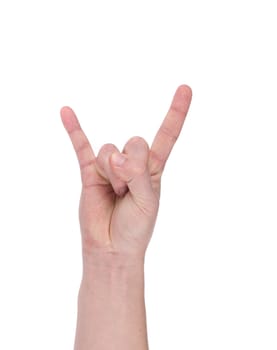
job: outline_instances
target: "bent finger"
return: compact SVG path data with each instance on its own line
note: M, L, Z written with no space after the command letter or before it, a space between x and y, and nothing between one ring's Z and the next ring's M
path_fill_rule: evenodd
M125 146L122 154L118 154L114 153L112 156L111 161L114 171L123 181L127 183L128 188L135 201L142 209L152 206L156 199L154 193L152 186L148 168L148 164L149 148L145 140L139 137L134 137L129 140ZM121 158L123 162L119 162Z
M96 166L97 170L106 181L111 184L115 193L120 196L124 195L127 192L128 188L125 182L117 176L113 170L111 163L111 157L113 153L119 153L119 151L115 145L111 144L104 144L106 145L102 146L98 154L96 161Z

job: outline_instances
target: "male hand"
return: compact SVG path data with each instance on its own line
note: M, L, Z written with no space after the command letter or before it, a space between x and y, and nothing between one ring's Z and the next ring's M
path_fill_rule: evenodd
M61 116L63 124L69 135L78 159L81 173L82 187L79 210L79 216L82 239L84 264L108 264L119 258L121 263L130 264L135 261L144 259L145 252L153 232L159 205L161 178L166 162L182 128L192 97L191 89L185 85L181 85L176 91L169 110L158 131L150 149L144 139L139 137L133 137L126 144L121 153L113 144L105 144L96 156L72 109L68 107L61 108Z

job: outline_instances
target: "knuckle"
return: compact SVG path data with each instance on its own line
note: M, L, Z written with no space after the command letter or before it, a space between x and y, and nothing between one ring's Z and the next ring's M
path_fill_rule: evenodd
M114 152L115 149L116 151L116 146L114 144L110 143L107 143L105 144L101 147L99 151L99 155L101 155L103 153L107 153Z
M166 137L170 139L171 142L175 143L177 141L178 135L174 133L173 133L171 129L164 125L160 128L160 130Z
M90 144L88 140L83 141L79 146L78 144L76 147L76 153L78 154L84 150L89 149L90 149Z
M97 160L98 164L104 166L104 164L108 163L109 159L109 158L111 155L113 153L118 150L117 149L116 146L110 143L107 143L101 147L97 156Z
M149 148L148 144L145 139L139 136L135 136L131 138L130 138L125 147L127 149L125 150L132 149L139 149L147 151L149 150Z
M148 145L146 141L143 137L138 136L134 136L128 141L131 143L137 143L143 145L148 146Z

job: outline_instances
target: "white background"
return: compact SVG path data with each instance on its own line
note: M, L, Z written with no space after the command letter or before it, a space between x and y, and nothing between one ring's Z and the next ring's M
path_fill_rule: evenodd
M146 256L146 298L150 349L202 349L277 349L277 254L276 120L277 116L276 90L277 72L276 35L277 31L275 1L196 1L121 1L60 1L0 0L0 158L1 162L0 185L0 349L73 349L77 306L77 296L81 274L81 259L78 214L80 183L78 164L72 147L60 120L59 109L66 104L74 109L96 152L104 143L111 142L121 148L132 135L143 136L150 144L166 112L176 88L183 83L190 85L194 94L191 108L180 137L172 153L163 178L161 205L157 225Z

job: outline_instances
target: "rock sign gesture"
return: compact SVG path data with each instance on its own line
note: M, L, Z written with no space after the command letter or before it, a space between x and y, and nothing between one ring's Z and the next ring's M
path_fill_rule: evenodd
M60 113L63 124L69 135L78 159L81 173L82 189L79 207L79 216L82 241L83 262L84 266L92 264L115 264L117 260L122 264L132 264L138 260L142 261L153 232L159 205L161 177L168 157L181 131L192 97L191 89L185 85L180 85L176 91L169 110L158 131L150 148L142 137L133 137L125 145L121 153L114 144L104 144L96 157L89 141L84 133L74 112L70 107L63 107Z

